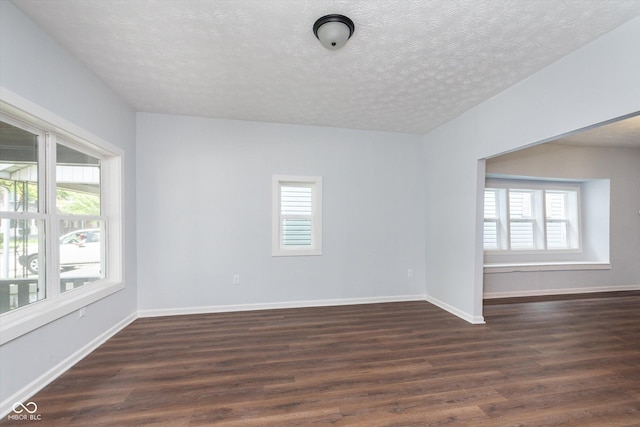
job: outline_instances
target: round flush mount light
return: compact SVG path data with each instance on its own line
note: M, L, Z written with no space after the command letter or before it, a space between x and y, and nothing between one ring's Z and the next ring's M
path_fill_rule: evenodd
M332 14L321 17L317 20L313 27L313 31L316 36L324 47L330 50L336 50L345 45L354 32L355 28L353 21L345 16L337 14Z

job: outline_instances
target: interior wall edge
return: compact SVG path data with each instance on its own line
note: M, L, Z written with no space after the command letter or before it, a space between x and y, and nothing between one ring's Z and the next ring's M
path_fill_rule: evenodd
M485 324L484 315L477 316L463 311L434 297L427 295L425 300L432 304L472 324Z

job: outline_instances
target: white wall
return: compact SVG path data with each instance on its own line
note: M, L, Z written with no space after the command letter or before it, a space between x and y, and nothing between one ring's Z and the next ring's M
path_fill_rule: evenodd
M420 166L421 138L413 135L149 114L138 113L137 173L139 226L138 269L140 315L211 311L249 308L278 307L424 298L424 214ZM271 257L272 178L273 174L294 175L318 175L323 177L323 255L304 257ZM233 286L232 277L240 274L240 285ZM406 277L409 267L415 272L413 278Z
M486 163L486 172L490 173L571 179L588 179L609 180L606 186L611 195L608 203L591 199L583 191L583 200L594 204L584 206L583 222L593 219L590 214L602 214L601 208L611 206L605 213L609 215L610 223L605 237L606 253L596 253L602 236L586 235L585 246L592 249L589 255L592 260L611 261L611 270L597 270L492 273L484 275L484 296L534 295L548 293L587 291L600 291L640 286L640 192L637 187L640 182L640 148L614 148L573 146L548 143L489 159ZM602 181L595 181L590 186L602 186Z
M518 84L429 133L423 138L425 177L425 205L427 214L426 235L426 290L431 300L453 308L471 321L482 321L482 226L480 197L482 193L484 174L484 158L550 139L563 134L640 110L640 50L636 47L640 36L640 18L636 18L530 77ZM453 209L433 209L444 201L450 202Z
M3 91L9 91L55 114L65 120L125 150L125 178L126 182L125 207L125 254L136 254L135 229L135 131L135 113L94 75L62 49L9 2L0 0L0 85ZM88 307L85 316L80 319L77 313L73 313L5 344L0 347L0 401L2 402L28 394L56 373L60 366L99 337L135 313L137 302L135 260L133 256L125 263L125 289Z

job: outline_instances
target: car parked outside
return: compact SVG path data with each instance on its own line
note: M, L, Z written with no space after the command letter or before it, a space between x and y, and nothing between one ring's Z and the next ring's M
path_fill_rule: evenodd
M100 263L101 259L100 228L94 228L88 229L75 230L60 237L59 256L60 254L60 265L61 269L66 270L72 269L85 264ZM20 256L19 262L29 270L33 274L38 274L38 252Z

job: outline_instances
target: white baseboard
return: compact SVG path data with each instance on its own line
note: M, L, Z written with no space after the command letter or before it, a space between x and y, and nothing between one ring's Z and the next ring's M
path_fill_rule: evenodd
M56 365L39 377L0 403L0 420L5 418L13 409L13 404L17 402L25 402L46 386L65 372L121 330L134 321L137 317L136 312L129 316L120 322Z
M431 296L427 295L425 300L448 312L472 324L484 324L485 322L483 316L474 316L458 309L450 305Z
M636 285L610 286L579 288L550 289L534 290L527 290L498 292L484 292L483 299L511 298L516 297L547 296L555 295L578 294L596 293L607 292L632 291L640 290L640 284Z
M198 314L264 310L294 308L334 306L382 303L412 301L425 301L425 295L406 295L344 299L316 300L285 302L248 304L208 306L176 308L139 310L138 317L154 317L178 315Z

